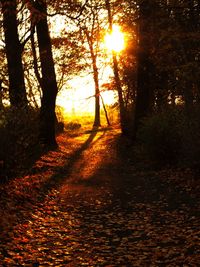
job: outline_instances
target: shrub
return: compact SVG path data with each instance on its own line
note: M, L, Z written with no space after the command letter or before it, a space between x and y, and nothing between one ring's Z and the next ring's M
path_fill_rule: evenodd
M196 110L191 114L187 114L179 108L174 109L169 109L161 113L157 114L145 119L138 133L138 139L144 150L150 159L160 163L164 163L171 164L177 163L180 165L191 165L195 162L199 161L200 147L200 125L199 116L200 112Z
M62 121L56 123L56 125L55 130L56 128L56 133L58 134L64 132L64 126L65 128L64 123L65 122L60 122Z
M151 159L158 162L167 163L172 163L177 162L181 151L181 139L179 125L180 116L179 112L175 111L167 110L169 111L157 114L145 119L138 133L138 138L147 154Z
M182 154L181 161L185 164L189 165L193 165L194 162L199 162L200 148L200 119L199 121L200 115L200 110L196 109L195 111L190 114L185 115L183 120L182 121L180 126L182 139L182 145L181 150Z
M76 122L70 122L66 124L65 128L68 130L73 130L71 131L76 130L77 130L81 128L81 124Z
M0 160L3 166L3 174L6 178L14 175L26 167L26 165L33 157L34 152L37 150L38 144L38 112L32 109L26 110L21 109L7 108L1 112L0 137L0 148L1 146L0 155Z

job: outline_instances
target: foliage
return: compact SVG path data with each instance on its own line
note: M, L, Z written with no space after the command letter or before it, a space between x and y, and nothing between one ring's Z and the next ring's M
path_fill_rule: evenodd
M65 128L68 130L77 130L81 128L81 124L76 122L71 122L67 123Z
M120 79L126 115L125 126L131 125L131 130L139 127L132 127L134 114L133 110L140 97L141 102L138 119L134 122L139 123L146 110L147 116L153 111L161 112L145 119L138 136L150 158L160 161L173 163L182 161L186 163L198 160L199 150L199 132L200 127L198 117L199 112L194 110L194 105L200 101L199 66L199 27L200 23L199 6L199 1L183 1L177 0L175 5L170 1L129 1L114 0L110 2L110 12L112 17L110 22L119 24L126 36L126 48L121 54L117 55ZM46 1L17 1L16 11L17 15L17 22L16 29L19 34L18 42L13 42L11 29L6 32L10 32L10 44L21 44L11 50L15 55L19 54L23 61L23 72L25 80L27 97L30 105L39 106L38 82L37 82L33 57L34 52L31 48L30 36L34 37L31 21L34 24L44 18L44 13L48 15L48 25L50 28L52 49L55 66L58 89L66 89L68 80L85 72L89 74L92 66L90 58L89 47L93 48L94 61L101 73L106 66L111 64L111 56L105 54L101 41L108 27L106 6L104 1L57 1L47 1L47 12L41 13L34 7L33 2L37 2L41 4ZM18 168L25 157L29 158L29 148L36 143L37 129L37 120L35 111L24 112L8 109L1 111L0 132L1 141L0 165L6 165L6 169ZM0 103L7 105L12 94L8 95L9 89L8 69L5 51L6 40L0 44L1 69L0 78L2 87ZM51 90L49 80L55 75L41 74L42 68L39 56L40 51L38 42L35 42L36 63L40 75L44 80L43 84L47 89L49 99ZM108 108L111 124L118 123L120 117L118 116L119 102ZM177 108L169 111L166 106L170 103L176 106L177 99L181 99L187 110L193 112L190 117ZM57 111L56 133L60 132L65 128L61 112ZM76 130L80 127L79 122L71 117L67 121L66 130ZM116 89L116 85L113 81L113 77L108 77L106 85ZM18 86L13 87L15 94L14 100L17 104ZM62 30L57 27L62 16L61 22L65 22ZM48 59L43 61L48 64L42 69L46 71L50 65ZM1 20L0 33L4 39L3 25ZM85 118L80 122L82 130L86 122ZM145 61L142 67L140 60L141 53ZM12 1L8 2L7 7L12 9ZM47 109L46 116L50 115ZM45 39L42 34L41 41ZM8 54L12 60L12 54ZM105 116L101 112L101 117Z
M171 111L169 112L165 112L158 114L156 114L151 117L145 119L141 128L139 131L138 136L139 139L142 143L149 156L154 160L172 162L177 160L180 152L180 135L177 123L179 119L176 112Z
M193 112L188 115L186 114L183 121L180 129L182 134L182 156L181 160L183 160L183 163L189 165L198 164L199 162L200 148L200 120L199 122L200 110L198 106Z
M149 158L157 162L162 163L168 163L173 164L177 163L183 165L193 164L194 162L198 161L198 157L200 150L200 133L199 110L195 111L192 116L188 116L182 109L178 108L174 109L169 109L162 112L154 115L145 119L139 131L138 135L138 139L141 143L143 147Z
M37 138L38 140L38 114L37 110L33 110L31 109L27 110L21 109L21 110L14 108L8 108L1 111L0 137L0 145L1 149L0 154L0 159L3 164L3 175L5 178L14 175L25 168L31 159L33 159L34 153L38 147Z

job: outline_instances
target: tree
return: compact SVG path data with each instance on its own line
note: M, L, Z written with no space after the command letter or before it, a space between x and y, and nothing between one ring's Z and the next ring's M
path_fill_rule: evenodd
M115 51L112 51L113 69L114 74L115 84L117 90L118 96L119 105L120 121L121 128L122 134L129 135L129 128L127 114L125 107L123 96L122 87L119 71L118 61L117 59L117 55ZM110 2L109 0L105 0L105 3L108 14L108 17L109 31L112 32L113 25L113 21L111 11Z
M93 72L93 76L95 87L95 115L94 124L92 124L96 127L98 127L101 125L100 120L100 97L99 80L99 76L97 64L97 55L94 50L94 38L93 33L90 34L87 29L86 27L84 30L84 31L86 35L88 44L89 46L92 63Z
M56 139L55 134L55 124L56 120L55 107L56 98L58 90L55 73L54 64L51 45L51 40L48 27L47 16L47 5L45 0L41 1L37 0L32 3L33 5L32 14L32 24L36 26L37 37L38 41L39 52L41 65L42 78L41 82L42 90L42 94L40 116L40 141L45 145L49 147L57 147Z
M100 26L99 13L101 9L100 7L100 3L92 0L90 1L86 0L85 5L79 7L80 12L78 16L74 17L71 17L71 21L76 25L77 31L79 47L85 50L85 54L84 57L86 61L85 68L88 69L88 68L92 70L92 73L94 82L94 86L95 92L94 91L95 103L95 108L94 121L93 126L98 128L101 124L100 119L100 96L99 73L99 69L98 62L100 51L99 44Z
M17 10L17 5L16 0L11 0L5 1L1 0L2 11L3 15L3 23L5 39L5 44L7 60L8 65L9 87L9 92L10 104L14 107L26 107L28 104L26 93L24 78L23 68L22 61L22 54L23 48L20 42L18 33Z
M141 122L144 117L150 114L154 101L153 97L154 95L155 68L151 55L153 50L155 29L154 30L155 10L155 1L149 0L145 0L140 3L139 8L139 18L138 31L139 45L137 63L137 86L136 99L134 119L134 125L133 134L135 138L139 126Z

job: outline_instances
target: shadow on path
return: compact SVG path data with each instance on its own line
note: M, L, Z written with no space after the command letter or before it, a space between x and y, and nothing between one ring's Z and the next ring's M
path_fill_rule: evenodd
M137 160L134 156L134 147L131 145L129 140L119 136L119 138L115 140L116 151L117 153L117 158L120 164L118 165L119 171L121 174L117 180L116 178L116 188L113 199L120 199L122 206L126 207L129 202L133 201L136 203L140 203L149 204L158 203L163 200L166 204L165 209L171 211L180 209L187 205L191 209L197 207L198 200L188 192L186 188L181 188L174 184L172 180L170 183L168 179L169 173L160 171L158 171L152 167L149 167L145 161L138 164ZM113 176L116 171L116 163L113 167L115 170L113 170Z
M17 192L14 188L14 194L8 204L7 201L8 198L6 192L3 201L1 202L2 206L3 214L5 212L9 217L12 212L12 218L7 226L11 229L20 221L22 222L27 220L34 211L38 209L38 205L42 204L45 200L45 199L52 190L57 190L63 183L69 179L71 175L75 168L75 164L80 160L81 161L84 152L92 146L95 146L98 141L103 138L105 134L108 129L102 130L103 129L94 128L90 131L82 134L84 135L83 139L83 144L79 144L77 149L66 157L65 161L63 165L57 166L52 168L53 173L45 182L45 176L43 180L43 178L46 174L40 173L37 169L30 175L36 176L41 176L41 182L38 178L39 185L36 181L36 187L32 190L28 185L26 194L26 183L24 188L22 190L22 194ZM85 142L84 141L88 133L89 135ZM14 212L9 210L14 208ZM31 177L30 182L28 179L28 183L31 183ZM0 230L1 228L1 222L0 224ZM47 170L48 172L48 165Z
M60 166L55 170L53 175L49 178L47 182L46 182L41 186L40 191L43 195L43 197L52 189L57 189L63 182L69 178L71 173L73 170L75 164L81 159L83 152L87 150L91 145L95 145L98 141L104 137L106 130L102 131L102 134L94 141L95 138L98 132L98 128L94 128L89 132L91 132L88 138L81 146L81 147L76 150L75 151L71 156L70 154L70 158L66 160L66 164L62 166ZM42 201L42 199L39 200Z

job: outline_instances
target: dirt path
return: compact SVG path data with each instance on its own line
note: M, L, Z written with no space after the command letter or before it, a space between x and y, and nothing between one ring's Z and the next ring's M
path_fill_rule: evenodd
M120 141L118 130L106 130L86 132L76 136L71 136L64 134L58 137L60 147L58 151L50 152L37 161L31 173L15 180L1 188L0 205L1 209L0 238L0 266L91 266L128 266L199 266L200 258L200 199L193 182L185 185L188 172L181 176L182 171L177 175L169 170L157 171L143 171L137 168L131 155L130 145L127 140Z

